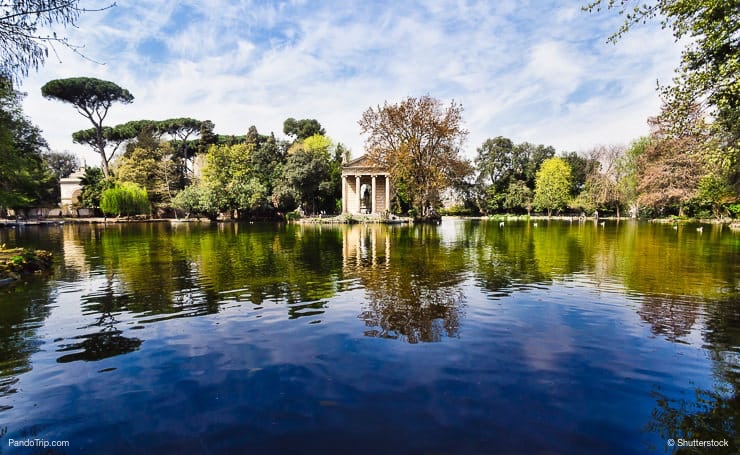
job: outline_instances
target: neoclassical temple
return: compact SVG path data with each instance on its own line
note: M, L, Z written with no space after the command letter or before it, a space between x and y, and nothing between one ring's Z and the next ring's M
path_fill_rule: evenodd
M391 186L388 170L372 165L369 159L364 155L344 164L342 168L342 201L343 213L354 214L380 214L390 209Z

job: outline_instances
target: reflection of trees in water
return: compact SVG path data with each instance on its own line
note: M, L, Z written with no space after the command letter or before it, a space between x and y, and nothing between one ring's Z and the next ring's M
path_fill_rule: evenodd
M368 302L359 316L371 330L365 332L366 336L386 338L402 338L411 343L440 341L443 336L456 337L459 331L463 299L462 290L452 287L432 288L418 282L410 281L399 276L390 279L386 275L384 279L396 282L377 283L372 289L368 289Z
M96 314L96 321L83 328L100 327L100 332L86 334L74 337L73 339L82 341L61 345L57 352L82 351L64 355L58 358L56 362L63 363L81 360L88 361L95 361L110 357L135 351L142 343L141 339L122 337L123 332L115 327L118 322L115 317L115 313L120 311L126 306L127 296L115 293L113 278L111 274L106 281L104 292L87 297L85 305L86 311Z
M139 338L129 338L121 336L122 331L113 329L105 329L100 332L75 337L75 339L81 339L82 341L61 346L58 352L65 352L83 349L79 352L64 355L58 358L56 362L63 363L82 360L87 361L95 361L134 351L138 349L142 342Z
M46 278L31 278L31 284L23 284L13 287L0 288L2 294L2 303L0 307L0 398L16 392L16 384L20 375L31 370L32 366L30 359L31 355L38 351L44 342L37 337L37 332L51 312L49 304L51 292L51 288L46 282ZM10 408L0 406L0 411Z
M357 274L366 290L367 301L358 317L371 329L365 332L366 336L401 339L411 343L440 341L443 336L453 337L458 335L462 316L463 294L459 287L465 268L465 249L459 246L443 246L437 230L428 225L392 229L384 226L356 226L345 230L345 275Z
M84 249L86 270L96 276L105 275L115 283L115 291L103 290L85 298L84 307L87 313L105 313L107 308L148 317L147 323L175 317L187 317L216 313L228 301L247 301L259 306L272 302L287 306L290 319L324 313L325 300L337 293L336 281L341 269L341 231L337 229L307 228L296 226L225 224L216 226L156 224L112 225L101 228L77 228L68 235Z
M693 299L684 296L668 295L647 295L642 297L640 307L636 312L642 319L650 325L652 334L663 336L670 342L679 342L690 333L697 320L699 308L701 304Z
M740 396L738 388L740 384L740 296L734 295L725 299L704 304L706 315L705 328L702 333L713 364L714 388L709 390L698 388L694 388L694 396L680 399L671 398L657 390L652 393L656 401L656 406L652 412L652 420L647 426L645 430L658 433L665 439L708 440L728 440L729 448L711 449L712 453L737 453L740 446L738 439L740 422ZM688 324L687 320L677 328L667 326L667 330L676 329L671 333L665 335L674 338L682 336Z

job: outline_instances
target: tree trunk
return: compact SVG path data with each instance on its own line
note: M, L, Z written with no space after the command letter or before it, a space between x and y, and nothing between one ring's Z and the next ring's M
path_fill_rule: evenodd
M679 211L678 216L680 217L684 217L684 209L683 205L680 205L679 207Z
M620 218L620 208L619 204L616 204L616 212L617 220L621 219Z

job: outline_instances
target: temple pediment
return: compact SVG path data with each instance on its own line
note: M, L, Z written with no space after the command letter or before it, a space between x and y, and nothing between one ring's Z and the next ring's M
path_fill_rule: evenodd
M386 173L386 170L375 165L371 161L365 154L359 157L346 163L342 167L342 174L347 175L351 175L366 174L370 173L375 174L382 174Z

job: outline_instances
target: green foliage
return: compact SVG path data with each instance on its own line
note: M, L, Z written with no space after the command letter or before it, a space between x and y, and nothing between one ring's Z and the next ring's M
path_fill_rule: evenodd
M570 199L571 179L571 170L567 163L562 159L557 157L545 160L542 165L536 176L535 193L533 204L539 210L547 209L548 216L551 216L553 210L559 210L565 207Z
M599 170L600 165L598 161L592 158L584 157L575 152L571 152L563 155L562 158L570 166L572 178L571 185L571 196L575 197L581 193L585 186L588 176Z
M166 204L170 202L176 190L176 184L178 180L178 174L176 170L176 165L172 160L172 149L168 143L157 147L149 149L137 147L120 157L116 162L117 178L119 182L132 182L146 189L150 201L155 204Z
M75 172L80 166L80 162L76 155L69 152L56 152L48 151L42 154L44 161L58 179L65 178Z
M714 217L718 218L722 218L722 209L723 205L733 201L735 198L732 189L725 178L712 174L708 174L700 180L697 193L695 197L695 202L701 205L709 207Z
M100 200L104 190L112 187L113 185L110 179L105 179L101 169L96 167L86 168L83 176L81 180L82 191L79 200L79 206L86 208L96 208L100 206Z
M137 184L129 182L125 182L103 191L100 202L100 207L103 212L108 215L125 216L148 213L149 209L149 202L146 191Z
M477 182L479 189L480 199L478 203L481 210L486 213L492 213L507 208L512 208L530 211L531 207L526 205L527 197L519 201L523 204L516 207L506 204L506 196L512 183L520 181L530 190L534 189L536 173L543 161L554 156L555 150L552 146L537 145L526 142L515 144L509 139L500 136L493 139L487 139L481 147L477 149L478 154L475 161L479 173ZM516 188L519 194L522 189L519 183ZM515 199L509 197L510 203Z
M285 120L283 126L283 130L284 134L295 138L296 141L300 141L315 135L325 135L326 133L317 120L313 119L307 119L297 120L291 117Z
M304 150L321 155L327 162L332 154L330 153L334 146L331 138L320 134L316 134L302 140Z
M528 187L524 181L520 180L515 180L510 183L504 198L503 206L508 209L517 210L522 208L526 209L528 215L530 214L533 204L533 191Z
M204 216L212 220L216 219L219 212L218 199L215 190L199 183L187 187L181 191L173 198L172 203L173 206L185 212L187 216L195 215L196 216Z
M0 209L11 208L21 208L42 205L52 205L57 203L55 198L56 178L43 160L42 152L48 149L45 140L41 137L40 130L25 117L21 108L22 95L12 89L10 82L0 78Z
M301 149L289 155L283 170L283 179L294 191L299 203L307 210L315 213L319 206L319 198L331 196L332 186L330 180L330 166L326 154L319 150Z
M286 221L295 221L301 219L301 215L299 212L295 211L291 211L291 212L286 213L285 217Z
M75 77L77 78L57 79L48 82L40 89L44 97L69 103L83 111L94 112L101 108L108 108L114 102L131 103L134 99L133 95L127 90L112 82L88 77Z

